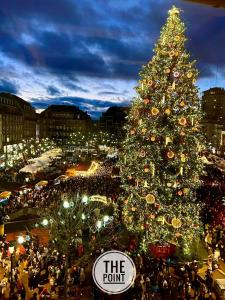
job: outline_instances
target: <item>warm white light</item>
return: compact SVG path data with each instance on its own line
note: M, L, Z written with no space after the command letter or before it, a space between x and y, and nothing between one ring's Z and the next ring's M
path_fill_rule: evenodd
M86 218L85 214L82 214L81 218L83 219L81 220L85 220Z
M9 250L10 254L13 254L14 252L14 248L16 247L12 246L9 246Z
M85 203L89 202L88 201L88 199L87 195L84 195L82 198L82 202Z
M63 207L67 209L68 208L70 207L70 204L67 200L63 202Z
M24 242L25 241L23 236L19 236L17 241L18 241L19 244L23 244Z
M97 221L97 225L96 223L98 229L100 229L102 225L102 222L101 221Z
M48 220L47 219L43 219L42 224L42 225L47 226L48 224Z
M107 215L105 215L103 219L105 221L103 222L108 222L109 220L109 216Z

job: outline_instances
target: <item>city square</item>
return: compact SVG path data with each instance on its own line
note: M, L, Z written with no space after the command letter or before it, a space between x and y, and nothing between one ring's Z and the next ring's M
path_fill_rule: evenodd
M82 1L67 0L55 2L51 0L9 1L3 0L0 10L2 22L0 26L1 39L0 52L1 73L0 82L0 299L29 300L55 299L98 300L128 300L225 299L225 126L224 37L225 4L218 0L129 0L123 3L116 1Z

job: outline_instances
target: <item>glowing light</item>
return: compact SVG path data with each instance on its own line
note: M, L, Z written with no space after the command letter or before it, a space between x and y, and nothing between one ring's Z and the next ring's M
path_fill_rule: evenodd
M70 207L70 204L67 200L63 202L63 207L67 209Z
M96 225L99 230L102 226L102 222L101 221L97 221L97 224Z
M109 221L109 216L107 215L105 215L103 219L105 223Z
M17 240L19 244L23 244L25 240L23 236L19 236Z
M42 224L42 225L47 226L48 224L48 220L47 219L43 219Z

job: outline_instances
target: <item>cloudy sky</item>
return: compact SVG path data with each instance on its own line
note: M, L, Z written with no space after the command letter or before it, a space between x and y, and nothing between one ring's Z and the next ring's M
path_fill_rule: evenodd
M183 9L183 17L187 26L187 35L189 39L187 47L197 61L201 73L198 83L201 91L214 86L220 86L225 87L225 10L179 0L77 0L1 0L0 15L0 91L6 91L14 93L26 100L31 101L33 106L39 110L45 108L50 104L74 104L89 112L92 117L98 117L102 111L113 105L127 105L135 94L134 89L141 66L152 57L152 49L159 35L160 28L165 21L168 9L174 4Z

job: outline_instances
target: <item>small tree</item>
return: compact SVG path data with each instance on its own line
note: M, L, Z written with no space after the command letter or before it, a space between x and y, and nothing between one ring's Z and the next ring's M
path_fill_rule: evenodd
M42 224L49 229L50 241L54 249L56 249L60 254L65 255L65 267L64 290L64 298L66 298L67 290L67 278L69 262L70 257L77 248L78 244L82 243L83 235L84 231L88 231L90 235L98 231L109 222L110 218L107 214L111 209L109 204L96 201L91 201L86 195L82 198L78 195L61 201L58 206L45 209L42 214Z

